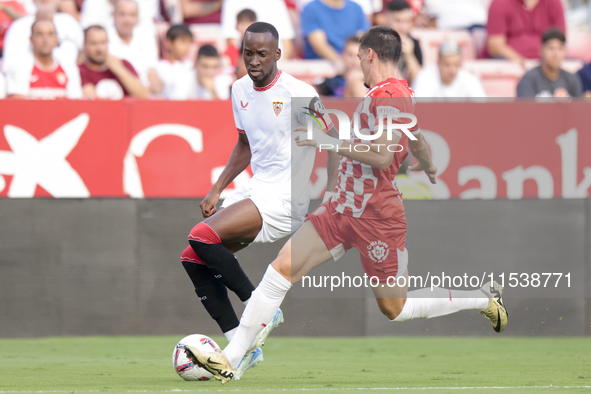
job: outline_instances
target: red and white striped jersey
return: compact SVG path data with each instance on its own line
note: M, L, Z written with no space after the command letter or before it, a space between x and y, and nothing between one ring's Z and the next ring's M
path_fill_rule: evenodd
M338 180L334 195L331 199L331 205L338 213L359 218L376 219L382 219L389 218L403 211L401 193L393 182L402 163L408 155L408 137L397 129L395 133L400 137L399 145L403 146L401 151L395 153L391 166L387 170L382 170L346 157L341 157ZM400 112L414 114L415 99L413 90L408 86L407 81L391 78L374 86L367 94L365 98L358 106L356 110L360 118L360 124L359 128L362 134L373 134L377 132L379 124L376 120L382 119L386 122L386 116L380 117L382 115L395 114ZM363 141L354 137L348 142L361 143L370 143L373 141ZM417 135L420 130L418 124L408 130ZM400 118L398 123L408 123L410 119ZM396 117L393 123L397 123Z

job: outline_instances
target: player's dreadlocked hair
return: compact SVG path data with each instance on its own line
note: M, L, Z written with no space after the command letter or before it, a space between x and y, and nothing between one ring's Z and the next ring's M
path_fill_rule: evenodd
M267 32L271 33L275 41L278 42L279 40L279 35L275 27L272 25L268 23L264 22L256 22L252 24L247 28L245 34L246 32L257 33L267 33Z
M364 33L360 39L360 48L365 49L371 49L375 51L381 61L390 61L394 63L398 62L401 56L401 50L402 48L400 35L392 28L385 26L376 26L371 28L365 33Z

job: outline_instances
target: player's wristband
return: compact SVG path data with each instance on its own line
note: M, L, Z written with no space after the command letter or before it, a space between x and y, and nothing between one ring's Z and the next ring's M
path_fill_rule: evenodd
M330 200L334 194L334 192L325 191L324 197L322 203L324 203Z

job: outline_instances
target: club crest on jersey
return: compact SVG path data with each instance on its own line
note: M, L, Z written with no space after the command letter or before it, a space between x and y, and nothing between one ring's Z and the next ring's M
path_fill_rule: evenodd
M273 109L276 116L280 116L278 115L282 112L283 106L283 102L275 101L273 103Z
M67 81L67 78L65 74L63 73L58 73L56 76L56 78L59 84L61 85L65 85Z
M367 246L368 252L368 256L374 261L378 263L385 261L389 254L389 246L385 242L379 241L374 241Z

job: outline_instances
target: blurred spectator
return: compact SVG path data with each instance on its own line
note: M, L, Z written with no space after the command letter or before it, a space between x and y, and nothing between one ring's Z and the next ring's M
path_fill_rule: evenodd
M359 38L354 36L347 39L341 57L343 68L343 73L332 78L328 78L315 87L321 96L328 96L341 97L345 96L347 77L353 72L360 69L360 63L358 58L359 44ZM360 86L364 88L363 85L363 79ZM366 89L363 95L368 91Z
M381 12L385 7L385 3L389 2L386 0L351 0L358 4L362 9L365 15L370 19L374 15ZM300 0L298 3L300 9L302 9L309 3L314 0Z
M31 28L30 40L32 52L29 56L24 56L17 66L13 64L7 72L7 95L13 98L24 98L43 99L68 98L76 99L82 97L80 78L75 60L69 56L59 58L59 50L53 51L58 45L58 37L53 21L46 19L41 19L34 22Z
M78 21L80 21L80 16L81 6L84 0L61 0L59 8L59 11L65 13L69 14L73 17Z
M565 32L564 11L560 0L493 0L490 6L487 26L488 34L488 52L490 56L504 58L522 63L527 59L539 58L542 34L552 27Z
M240 49L242 46L242 42L246 29L253 23L257 21L257 17L255 12L250 9L244 9L238 13L236 17L236 30L239 35L239 39L228 39L228 43L224 54L228 59L230 63L233 67L236 67L238 61L241 61L240 56Z
M9 28L13 21L27 14L24 7L19 1L13 0L0 0L0 56L1 56L4 43L4 37L8 28Z
M107 28L114 24L114 4L115 0L84 0L81 11L80 19L80 23L83 29L90 26L99 25ZM137 0L138 12L138 21L137 28L141 28L147 34L155 34L154 20L159 18L159 0Z
M137 28L138 20L138 6L136 0L117 0L115 4L114 15L114 26L110 26L107 30L109 41L109 53L117 58L129 61L133 66L137 72L143 84L150 89L151 92L156 93L161 92L163 87L157 75L155 68L158 61L158 50L155 36Z
M180 0L181 9L184 17L184 22L187 24L191 24L212 23L219 24L221 21L221 10L224 0Z
M80 78L84 97L88 99L120 99L126 96L145 98L149 98L149 91L141 82L134 68L128 61L119 59L109 54L109 43L107 33L103 27L98 25L89 27L85 30L84 52L85 58L85 62L79 65Z
M415 80L413 88L417 97L434 98L475 98L486 97L486 93L477 77L461 67L462 62L461 49L457 43L453 42L445 42L440 47L438 65L431 66L427 67L420 71Z
M587 64L580 70L577 73L582 83L582 88L584 98L585 97L591 97L591 64Z
M556 29L550 29L542 36L541 57L541 65L532 69L525 74L517 86L517 97L527 98L540 97L580 97L582 93L582 87L581 82L577 76L561 69L561 66L566 54L566 50L565 46L566 40L564 33Z
M222 9L222 35L227 41L229 45L234 45L237 40L241 40L241 36L237 28L237 16L243 9L247 8L251 10L255 13L257 21L269 23L276 27L281 41L279 46L282 51L282 58L287 59L293 57L293 40L295 37L295 31L292 25L284 0L250 0L246 2L243 0L225 0Z
M4 99L6 96L6 81L3 73L1 71L0 74L0 99Z
M323 58L338 63L340 59L339 55L343 49L347 38L365 32L370 26L360 6L350 0L314 0L304 7L301 18L302 30L305 39L304 58L309 59L316 59Z
M193 89L188 98L193 99L200 99L207 100L220 99L224 100L230 98L230 89L231 79L226 75L219 75L221 64L219 53L216 48L210 45L204 45L199 49L196 64L196 76Z
M464 29L483 28L487 21L487 0L425 0L423 12L436 19L437 28L442 29Z
M57 12L61 0L35 0L37 11L37 15L28 15L14 21L8 30L4 39L3 58L2 69L6 74L8 69L16 67L26 58L30 58L31 52L31 47L29 39L31 35L31 28L36 19L47 19L52 20L57 31L58 43L62 56L70 55L74 58L78 56L78 51L82 48L83 40L83 33L78 23L71 15Z
M398 67L403 77L405 77L410 85L422 67L423 59L419 41L414 38L409 34L413 26L413 20L414 16L409 4L406 0L393 0L387 5L386 20L386 24L395 30L400 34L402 42L402 56L398 64Z
M193 62L190 60L184 60L190 50L193 39L193 35L190 30L185 24L172 26L167 32L164 45L167 51L167 57L159 61L156 67L157 74L164 86L161 97L168 99L188 99L192 83L195 77L195 73L193 69Z

